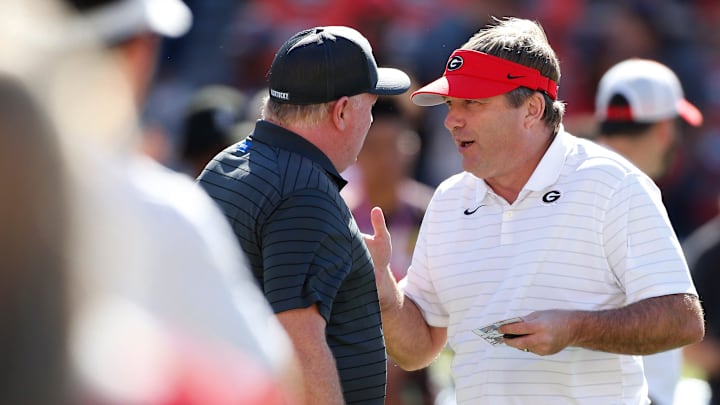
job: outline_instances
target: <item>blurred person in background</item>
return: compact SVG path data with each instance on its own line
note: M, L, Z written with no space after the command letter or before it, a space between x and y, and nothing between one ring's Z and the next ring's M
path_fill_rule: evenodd
M67 197L67 178L57 135L46 114L19 79L0 72L0 188L3 194L0 205L0 360L0 404L57 405L71 404L68 386L66 346L69 327L69 273L67 251L68 224Z
M243 93L229 86L211 85L197 90L185 110L182 121L182 127L179 142L179 154L182 170L195 179L206 165L221 150L237 141L236 131L244 116L246 106L249 102Z
M400 103L393 98L381 97L373 108L373 121L355 165L350 168L348 175L353 181L346 186L341 193L347 202L361 231L365 233L371 233L370 209L375 206L380 206L383 210L396 247L391 264L395 278L399 281L404 278L409 265L422 218L433 192L432 188L413 179L411 175L420 149L420 139L405 116Z
M182 35L192 19L182 1L156 0L37 2L0 2L0 15L14 22L0 27L4 47L0 49L0 69L18 73L48 111L59 132L67 178L66 189L70 218L67 237L69 323L66 331L71 390L78 403L125 403L142 404L261 403L286 404L301 403L302 391L290 343L252 280L245 260L224 217L208 196L188 177L165 169L143 157L138 150L137 113L152 75L159 35ZM43 34L36 33L36 26L43 26ZM37 255L52 254L40 249Z
M409 90L410 79L403 71L390 68L378 68L369 41L359 32L346 26L324 26L302 30L286 40L277 52L268 73L269 88L262 117L244 140L227 148L211 161L197 180L223 209L275 314L291 338L303 368L307 402L311 404L385 404L386 356L372 262L356 222L339 192L347 183L340 174L355 162L373 120L371 110L379 95L399 95Z
M397 98L381 97L372 108L373 121L355 165L351 167L347 176L351 180L341 193L352 213L362 233L372 233L370 214L372 207L378 206L383 209L393 241L394 249L390 266L397 281L403 279L409 266L422 218L433 191L430 187L411 178L420 147L419 135L414 131ZM386 405L415 404L433 405L436 391L428 369L410 372L404 371L389 359Z
M672 70L656 61L644 59L630 59L621 62L610 68L600 80L596 100L596 116L599 123L598 142L621 154L655 180L660 179L666 172L673 158L676 147L680 140L682 120L688 124L696 127L701 125L703 121L702 113L692 104L686 100L679 80Z
M601 78L597 92L595 114L599 123L597 142L619 153L657 182L666 173L680 140L682 120L693 126L700 126L704 120L701 112L685 98L679 79L672 70L657 61L635 58L623 61L611 67ZM670 405L674 403L676 386L679 381L682 367L682 348L644 357L645 374L649 384L649 395L653 404ZM701 288L695 278L696 288Z
M720 214L696 230L683 242L683 247L691 273L695 281L700 299L702 300L705 313L706 329L706 335L702 342L687 346L683 349L684 358L688 364L700 370L702 376L708 383L710 391L710 400L708 405L720 405L720 297L717 290L720 285ZM720 197L717 203L720 209Z
M663 194L663 201L679 240L683 241L692 231L717 213L715 197L720 189L720 172L712 167L704 157L710 155L719 156L717 146L713 150L702 144L718 131L718 121L714 119L712 101L718 93L713 87L717 73L713 72L714 59L718 61L715 30L720 3L703 1L691 2L672 0L630 0L626 1L587 1L584 12L576 17L569 34L561 38L570 38L572 53L561 57L566 70L584 72L565 81L563 93L568 103L568 115L577 118L585 115L594 124L594 104L597 85L603 74L614 65L629 58L640 58L658 61L672 70L680 80L686 97L705 113L705 121L701 127L684 126L682 141L675 144L674 160L663 177L654 179ZM566 127L570 128L571 122L566 120ZM590 137L594 128L586 133Z

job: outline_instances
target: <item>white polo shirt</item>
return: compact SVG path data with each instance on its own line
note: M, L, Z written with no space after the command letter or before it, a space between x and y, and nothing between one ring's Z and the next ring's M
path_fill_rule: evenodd
M661 200L660 190L647 176L621 156L591 142L560 131L515 202L511 205L498 196L481 180L468 173L454 175L439 186L426 212L405 286L405 294L419 306L429 325L448 328L448 342L455 355L452 366L458 404L637 404L648 404L641 357L612 354L570 347L554 355L542 357L503 345L491 346L471 330L498 321L547 309L599 310L616 308L651 297L680 293L696 293L684 257Z

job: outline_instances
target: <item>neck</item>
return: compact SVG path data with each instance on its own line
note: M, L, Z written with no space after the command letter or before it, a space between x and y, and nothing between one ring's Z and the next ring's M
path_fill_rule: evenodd
M547 140L537 146L536 150L528 152L526 151L521 151L515 161L522 162L519 166L512 170L510 170L508 175L503 177L490 178L484 179L488 185L496 194L504 199L510 204L514 203L523 188L527 183L534 172L555 138L556 134L549 134Z
M328 123L322 123L313 126L299 125L292 123L284 123L269 117L265 117L264 120L288 130L296 134L311 143L323 152L329 159L340 174L350 165L340 160L341 154L337 152L342 143L337 141L341 138L341 134L338 133L333 126Z

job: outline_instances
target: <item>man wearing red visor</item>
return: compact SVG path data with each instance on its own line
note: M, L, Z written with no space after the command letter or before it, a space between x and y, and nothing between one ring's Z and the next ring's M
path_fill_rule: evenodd
M412 94L414 103L425 106L446 103L448 110L445 123L462 157L464 172L451 177L439 185L426 213L408 274L400 286L395 283L388 266L391 248L381 209L372 209L374 235L365 237L375 262L387 351L401 367L411 370L428 366L447 343L454 353L452 369L458 404L649 404L641 356L700 341L704 333L702 311L679 244L663 206L659 190L649 177L614 152L565 132L561 124L565 105L556 98L561 69L541 27L532 21L508 17L484 28L450 56L443 76Z

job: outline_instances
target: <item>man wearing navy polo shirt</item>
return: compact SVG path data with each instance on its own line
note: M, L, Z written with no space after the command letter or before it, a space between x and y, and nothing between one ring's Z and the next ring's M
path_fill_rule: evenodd
M247 139L224 150L210 162L197 181L221 206L232 226L270 305L292 339L304 371L307 404L383 404L385 395L386 359L380 312L372 261L355 222L339 191L347 182L338 174L355 162L372 121L371 109L378 96L404 93L411 85L408 76L399 70L377 67L368 41L358 31L345 27L316 27L298 33L288 40L277 53L269 72L269 97L264 105L263 116Z

